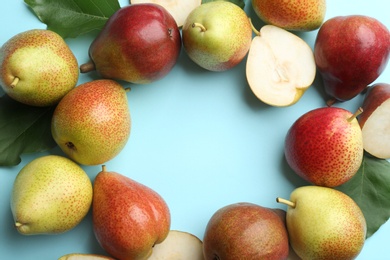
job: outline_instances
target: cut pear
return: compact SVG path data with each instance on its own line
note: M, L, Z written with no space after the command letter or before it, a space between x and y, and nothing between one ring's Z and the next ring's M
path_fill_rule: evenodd
M390 159L390 119L389 115L390 113L390 97L385 101L384 101L371 111L362 111L365 113L371 112L367 117L362 127L363 141L363 146L366 151L372 155L378 158L385 159ZM366 116L366 114L362 114L362 116Z
M113 260L115 259L107 256L106 256L94 254L90 254L74 253L70 253L72 254L67 254L59 258L58 260Z
M272 25L265 25L260 30L254 38L253 38L247 59L246 68L246 75L249 86L257 98L267 104L274 106L287 106L295 104L314 81L316 73L316 66L313 52L309 45L299 37L288 31Z
M150 260L204 260L203 253L203 244L201 240L193 234L186 232L174 230L170 230L168 236L162 243L154 245L152 255L147 259Z
M182 27L186 18L192 10L201 5L202 0L147 0L130 0L131 5L132 4L147 3L153 3L158 4L164 7L174 18L179 27Z

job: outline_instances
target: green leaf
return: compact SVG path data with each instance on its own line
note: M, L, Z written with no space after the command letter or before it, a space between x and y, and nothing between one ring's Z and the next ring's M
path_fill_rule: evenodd
M118 0L74 0L70 1L58 0L23 0L29 6L30 6L38 18L47 25L47 29L54 31L64 38L71 37L76 37L80 35L85 34L94 30L100 30L112 14L120 8Z
M233 3L237 5L243 9L244 9L245 5L245 0L224 0L222 1L227 1ZM202 0L202 4L215 1L221 1L219 0Z
M20 155L26 153L41 152L57 146L51 135L51 120L54 109L54 107L34 107L25 105L13 100L6 95L0 97L0 166L13 166L19 164L21 161Z
M368 155L365 155L360 169L352 179L346 183L336 188L350 196L360 207L366 219L367 225L367 238L374 234L390 217L390 163L386 160L375 158Z

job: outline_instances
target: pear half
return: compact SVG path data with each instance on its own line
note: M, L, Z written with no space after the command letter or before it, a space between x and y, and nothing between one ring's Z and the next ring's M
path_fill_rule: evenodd
M152 3L161 5L162 6L172 15L176 22L178 26L178 27L182 27L186 18L192 10L201 5L202 0L184 0L186 1L180 0L130 0L130 4L148 3Z
M152 255L147 260L180 260L184 259L189 260L203 260L203 243L199 238L192 234L187 232L175 230L170 230L167 237L162 243L154 245Z
M248 54L246 66L246 78L251 89L257 98L269 105L281 107L295 104L301 98L303 94L311 85L315 78L316 72L316 68L313 51L310 47L303 39L288 31L272 25L265 25L258 32L253 28L257 35L252 39L251 47Z

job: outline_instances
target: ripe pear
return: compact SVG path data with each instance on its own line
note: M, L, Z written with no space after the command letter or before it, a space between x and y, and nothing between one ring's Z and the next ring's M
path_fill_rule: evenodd
M89 54L91 61L80 66L80 72L85 73L95 69L103 78L107 78L126 81L131 83L144 84L153 82L166 76L172 69L176 63L180 53L181 47L181 38L179 29L173 17L165 8L160 5L149 3L129 5L121 8L112 15L106 23L104 27L90 46L89 50Z
M294 122L287 133L285 141L285 157L287 162L294 172L307 181L319 186L336 187L346 182L352 178L360 168L363 158L363 139L362 132L356 117L361 111L360 109L354 114L345 109L336 107L323 107L308 111Z
M283 0L252 0L252 6L255 12L265 23L274 25L287 30L296 31L311 31L319 28L322 24L324 20L326 12L326 0L308 0L304 1L296 0L291 0L287 1Z
M288 205L287 211L286 220L290 243L296 254L303 259L336 259L340 260L355 259L362 249L365 242L366 232L366 223L364 215L358 205L347 195L339 191L332 188L317 186L302 186L294 190L291 194L289 200L277 198L277 201Z
M5 92L12 98L24 104L35 106L50 106L58 103L63 96L76 86L79 75L78 63L73 53L61 36L54 32L49 30L39 29L33 29L17 34L6 42L0 49L0 84Z
M207 224L203 240L203 251L206 260L210 260L219 259L223 260L250 259L287 259L289 252L289 247L288 236L283 216L279 210L267 208L256 204L243 202L244 203L235 203L222 207L214 213Z
M214 1L205 3L197 7L189 14L184 23L182 29L183 46L190 59L200 66L211 71L222 71L230 69L239 64L247 54L252 40L252 28L249 19L243 9L236 5L228 1Z
M79 165L67 158L55 155L47 155L33 160L24 166L18 174L14 182L11 197L11 209L15 222L15 227L20 233L25 235L46 234L53 234L65 232L75 227L85 216L89 211L92 201L92 184L88 176L85 172Z
M94 183L93 192L94 190L92 211L93 227L95 235L102 248L116 259L146 259L152 254L153 246L164 241L169 232L171 220L170 211L166 202L156 191L124 175L114 172L108 172L103 165L102 171L97 174Z
M337 101L346 101L353 98L364 90L382 74L386 67L390 56L390 33L386 26L375 18L363 15L348 15L346 16L338 16L330 18L322 25L317 34L314 46L314 52L317 68L323 80L325 92L330 96L329 105Z
M131 120L126 91L117 81L101 79L103 80L96 80L81 84L68 93L59 103L54 112L51 125L52 134L54 139L61 149L72 159L80 164L89 165L95 165L103 163L115 157L123 148L126 144L130 134L131 126Z

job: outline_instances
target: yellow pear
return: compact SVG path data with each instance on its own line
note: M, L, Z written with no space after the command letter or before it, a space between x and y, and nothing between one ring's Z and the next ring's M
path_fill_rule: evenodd
M15 227L20 233L25 235L62 233L71 229L81 222L89 210L92 202L92 184L88 176L82 168L77 164L69 159L55 155L47 155L33 160L24 166L18 174L14 182L11 198L11 208L15 223Z

